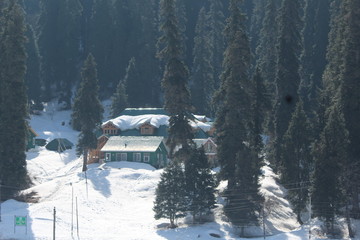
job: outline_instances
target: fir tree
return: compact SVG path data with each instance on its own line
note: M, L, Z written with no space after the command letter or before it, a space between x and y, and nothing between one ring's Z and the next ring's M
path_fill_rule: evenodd
M2 31L0 35L0 50L1 54L0 63L0 81L1 85L0 92L0 152L1 156L0 165L0 179L2 185L11 186L11 188L2 189L2 196L6 199L14 197L20 190L31 184L27 174L26 163L26 156L25 154L28 128L26 118L28 118L26 89L24 80L26 68L26 57L25 46L26 42L25 31L24 12L17 0L9 0L2 13L3 18L0 21L2 27ZM10 125L12 130L9 130Z
M133 107L141 107L137 99L140 94L141 96L141 90L143 87L141 82L140 81L139 76L139 72L137 71L137 67L136 62L134 57L132 57L129 61L128 66L127 66L124 80L126 88L126 92L129 96L128 101L129 101L129 105Z
M215 88L213 68L211 64L211 59L213 58L211 50L211 44L209 40L208 27L205 10L203 7L200 11L197 23L196 29L195 44L193 52L194 57L192 75L192 101L196 110L196 113L203 114L208 116L212 116L211 99Z
M294 189L288 192L288 197L293 206L294 211L297 215L297 220L302 225L301 214L307 205L308 195L308 190L307 186L310 181L310 175L312 168L310 148L311 140L311 133L310 124L303 107L301 99L297 104L295 111L289 124L289 127L284 136L283 157L284 161L282 163L282 173L281 178L282 182L289 184L288 187Z
M192 214L193 218L193 222L199 221L200 223L202 220L202 216L210 213L211 209L215 208L216 199L215 198L215 179L211 171L208 160L202 147L198 150L194 149L191 158L185 166L186 188L187 206L188 206L187 210Z
M182 59L183 53L182 48L181 33L176 15L175 2L174 0L162 0L160 3L160 12L162 19L161 29L162 35L159 40L159 44L163 48L159 51L158 55L162 61L166 63L162 82L162 86L164 90L165 109L169 112L170 116L169 123L169 135L167 140L167 144L170 149L170 156L172 156L177 145L182 146L185 153L192 143L193 135L189 120L191 117L192 106L191 105L190 95L187 84L188 78L188 70Z
M329 233L333 232L336 213L339 213L340 208L340 204L344 196L342 194L342 187L340 184L341 168L342 164L347 157L347 155L349 144L349 137L345 125L344 114L339 110L339 106L336 105L328 109L329 112L327 122L320 139L316 144L314 149L315 163L315 168L313 180L312 199L314 215L322 218L325 220Z
M71 106L70 101L73 88L77 82L78 71L77 67L80 61L79 41L80 37L80 25L81 5L78 0L69 0L59 1L41 0L41 12L38 23L39 28L38 45L42 61L41 63L42 75L45 87L46 99L47 100L60 95L59 102L64 103L64 109L69 109Z
M156 192L156 197L153 209L155 213L155 219L166 218L170 219L170 228L176 228L175 221L176 219L185 216L186 209L185 188L185 180L184 173L181 166L177 161L174 161L166 167L161 175L160 181L157 187Z
M215 83L215 89L218 89L220 85L220 77L222 70L223 55L225 48L225 44L224 37L222 32L225 27L225 18L223 12L223 6L221 1L213 0L209 0L210 4L210 9L207 14L209 30L209 38L212 55L211 64L210 64L213 68L214 75L213 78Z
M96 148L97 140L95 133L95 129L101 124L103 109L98 97L98 88L99 90L97 75L96 65L94 57L90 54L89 54L84 64L81 75L82 75L82 81L78 90L74 101L72 117L72 124L75 130L81 130L79 137L77 148L78 155L83 154L84 162L83 167L83 171L86 171L86 167L87 161L88 150Z
M284 135L287 130L298 99L298 90L300 82L299 69L299 55L301 51L301 41L299 28L301 24L300 13L299 15L300 4L298 0L283 0L278 21L279 20L280 24L279 29L278 46L276 84L276 94L273 120L275 131L275 136L271 140L269 160L274 164L275 170L282 164L281 154L284 141L283 139Z
M114 118L118 117L123 110L128 106L128 96L126 93L126 86L124 80L120 80L117 86L116 91L113 96L112 98L111 113L112 118Z
M245 225L257 223L257 218L256 213L258 209L260 198L258 191L258 181L259 169L255 168L253 160L254 155L249 143L250 122L252 121L251 111L252 107L252 93L254 90L254 86L249 79L248 74L250 66L250 51L249 44L244 27L244 18L239 8L240 1L235 0L231 0L229 8L230 13L225 30L225 34L227 42L227 47L224 54L224 60L221 86L215 97L215 100L219 106L215 125L217 133L218 156L221 166L221 174L223 178L228 180L227 190L225 196L227 199L227 204L224 209L226 215L234 225L242 226L242 230L244 230ZM242 231L241 235L245 233Z
M27 92L29 103L34 104L31 109L42 110L41 98L42 94L42 85L40 79L40 57L38 47L36 42L35 35L33 28L28 24L26 33L28 41L26 45L27 55L28 53L27 65L27 69L25 77L27 89Z
M352 211L355 217L360 218L359 200L360 176L360 150L358 146L360 145L360 128L359 124L360 118L360 59L360 41L359 43L360 35L360 13L358 10L360 7L360 2L353 0L347 0L342 2L345 12L343 16L345 22L344 41L344 49L343 62L340 79L341 83L340 88L341 94L340 99L345 121L346 129L348 130L350 143L348 150L348 158L352 166L356 166L357 169L351 177L352 181L352 189L353 207Z
M322 77L326 64L326 51L328 44L328 37L330 29L330 0L306 0L305 10L303 36L304 46L301 58L301 82L299 92L304 102L304 107L305 111L310 118L314 120L319 105L317 101L320 89L322 89Z

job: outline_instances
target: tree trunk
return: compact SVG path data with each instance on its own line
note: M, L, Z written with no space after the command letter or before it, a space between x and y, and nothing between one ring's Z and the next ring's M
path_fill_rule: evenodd
M85 148L83 150L83 165L82 170L84 173L87 169L87 164L88 150L89 149Z
M354 184L352 191L352 215L355 219L359 219L360 217L359 199L359 193L357 184Z
M346 202L346 221L348 229L349 237L352 238L354 237L354 235L351 225L351 223L349 211L348 205Z

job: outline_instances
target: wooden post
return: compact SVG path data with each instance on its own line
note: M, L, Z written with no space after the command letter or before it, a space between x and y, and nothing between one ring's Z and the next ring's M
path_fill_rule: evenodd
M77 233L78 239L80 239L79 236L79 229L78 214L78 205L77 196L76 199L76 213L77 227Z

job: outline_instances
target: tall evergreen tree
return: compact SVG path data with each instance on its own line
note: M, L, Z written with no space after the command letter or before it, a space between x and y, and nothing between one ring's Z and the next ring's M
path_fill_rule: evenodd
M322 77L326 64L326 52L328 44L328 37L330 29L330 0L306 0L305 11L303 35L304 48L301 58L301 82L299 92L301 95L304 102L304 107L305 111L310 118L314 121L314 116L318 110L318 97L319 93L322 88Z
M303 104L301 100L297 104L295 111L292 116L288 129L284 135L284 139L282 157L284 159L280 167L282 174L280 180L288 184L287 187L294 189L288 192L288 197L293 206L294 212L296 213L298 222L302 225L301 214L306 207L308 198L308 187L310 180L310 174L312 169L311 152L310 154L311 134L310 123L303 108Z
M198 150L193 151L193 155L186 165L185 174L186 184L187 210L192 214L193 218L193 222L199 221L200 223L202 220L202 216L211 213L211 209L215 208L216 199L215 198L215 179L211 171L208 160L206 156L203 147Z
M158 36L157 14L158 6L158 1L152 0L143 2L139 1L129 1L129 9L131 12L131 17L132 25L128 41L128 46L126 50L126 56L133 57L136 59L136 68L138 72L137 83L137 89L136 93L132 94L128 91L130 104L135 107L154 106L160 106L160 93L161 89L160 76L159 62L156 56L156 40Z
M135 58L133 57L129 60L128 67L127 65L124 81L125 81L126 91L129 96L128 100L131 107L141 107L141 105L139 105L139 101L137 99L139 95L141 95L143 87L139 77L139 72L137 68L137 64Z
M195 43L193 53L194 57L192 73L192 95L192 101L196 110L196 113L200 114L204 114L208 116L212 115L211 99L215 88L214 77L214 71L212 65L211 66L213 56L211 50L211 44L209 40L208 27L206 16L205 8L202 8L200 11L197 23L196 30Z
M27 25L27 31L26 33L28 41L26 45L26 51L28 56L27 63L27 69L25 77L27 89L27 93L29 102L30 103L35 105L30 107L40 110L42 109L41 103L42 89L42 85L40 79L40 57L38 47L36 42L35 35L33 28L29 25Z
M41 0L41 13L38 24L39 28L38 44L42 62L42 75L44 83L47 100L60 95L59 101L64 103L64 108L70 108L71 91L77 82L78 71L77 67L80 61L80 18L82 9L79 0L52 1L48 0Z
M315 215L324 219L326 223L329 233L333 232L336 213L339 213L341 202L344 196L342 194L342 187L340 183L341 168L342 164L347 157L347 155L349 144L349 136L345 125L344 114L339 110L339 105L335 105L328 109L329 113L325 128L324 128L319 141L315 145L314 151L315 161L315 168L313 181L312 198L312 207Z
M258 177L259 169L254 168L253 156L249 144L249 124L252 119L251 114L253 85L249 79L248 74L250 66L250 49L244 26L244 16L241 12L239 6L242 1L235 0L231 0L229 7L230 16L227 21L227 25L225 29L225 34L227 42L227 47L224 54L224 60L223 64L224 70L221 77L222 81L219 91L216 92L215 100L219 106L215 125L217 132L218 155L221 166L221 173L223 178L228 180L227 193L227 204L224 210L230 221L236 225L241 226L243 231L246 225L257 222L256 212L258 209L260 198L258 194Z
M353 191L352 195L353 199L353 207L352 211L355 217L360 218L360 212L359 205L360 201L359 197L360 181L360 150L358 147L360 143L360 125L359 127L360 116L360 44L359 40L360 36L360 13L358 10L360 7L360 2L353 0L347 0L342 2L345 12L343 16L345 22L344 41L344 55L343 64L340 79L341 83L340 87L341 91L341 97L340 97L342 109L344 116L346 128L348 130L350 143L348 151L348 158L352 165L357 167L357 174L353 174L352 179L352 187Z
M88 150L96 148L97 140L95 133L95 129L100 125L102 120L103 108L99 100L98 95L98 89L99 89L97 76L96 63L94 57L90 54L89 54L84 64L81 75L82 75L82 81L78 90L74 101L72 117L72 124L75 130L81 130L79 137L77 148L78 155L84 154L83 155L84 162L83 167L83 171L86 171L87 158L88 154Z
M111 112L111 116L114 118L118 117L123 110L128 106L128 96L126 92L126 85L124 80L120 80L117 86L116 91L113 96L112 99Z
M186 209L185 186L185 180L184 173L181 166L178 162L174 161L165 168L163 173L161 174L160 181L156 189L156 197L153 209L155 213L155 219L166 218L170 219L170 227L175 229L175 220L181 217L185 216Z
M225 18L223 12L223 6L221 1L213 0L209 0L210 4L210 9L208 13L208 18L209 34L209 38L212 55L211 64L213 68L214 74L213 78L215 82L215 89L218 89L220 85L220 77L222 70L223 55L225 48L225 44L224 37L222 32L225 27Z
M193 143L193 135L189 120L191 117L192 106L191 105L190 95L187 84L188 80L188 70L183 60L181 32L178 25L178 20L176 16L175 0L162 0L160 3L160 12L162 23L160 29L162 31L162 35L159 39L159 45L163 48L159 51L158 55L162 61L166 63L162 82L162 86L164 90L165 109L169 112L170 116L169 123L169 134L167 144L170 148L170 155L173 155L175 147L181 145L185 152Z
M299 10L300 10L300 5L299 0L283 0L278 20L280 24L279 29L277 62L276 87L276 94L274 112L274 121L275 135L273 139L271 139L270 156L269 155L270 160L275 166L275 168L279 167L284 159L281 158L282 147L284 142L283 136L287 130L298 99L298 90L300 82L299 69L299 55L301 51L301 41L300 32L301 22Z
M14 197L20 190L31 184L27 174L26 163L26 156L25 154L28 128L26 118L28 117L27 106L27 99L24 79L26 70L26 58L25 45L26 41L25 32L24 11L17 0L9 0L1 14L3 18L0 21L2 27L0 35L0 50L1 54L0 63L0 81L1 85L0 92L0 150L1 157L0 162L0 176L1 184L12 187L2 189L2 198L6 199ZM12 130L9 130L10 125Z

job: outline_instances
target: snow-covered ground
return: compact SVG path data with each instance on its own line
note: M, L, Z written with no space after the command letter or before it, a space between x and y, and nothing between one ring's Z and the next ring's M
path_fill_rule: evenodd
M206 239L210 240L219 239L210 235L217 234L223 239L238 239L236 229L226 222L221 212L221 203L214 213L214 221L204 224L195 226L188 223L187 219L179 219L179 229L166 229L167 219L154 220L152 208L155 197L154 193L162 170L157 170L147 164L123 162L105 164L107 165L92 164L88 166L87 180L81 170L81 159L77 158L74 149L68 150L60 154L49 151L44 147L40 147L27 153L28 169L35 185L26 191L36 191L39 198L39 203L25 203L9 200L1 204L0 239L53 239L53 212L56 208L56 239L80 239L105 240L109 239L126 240L155 240L159 239L181 240ZM266 225L267 239L273 240L298 239L308 239L307 227L299 227L288 203L284 198L285 192L274 180L275 176L269 167L264 167L264 177L261 181L263 193L269 198L273 199L274 204L265 221ZM76 144L78 134L69 127L70 111L46 111L42 116L32 116L30 123L33 129L38 133L40 138L51 139L59 137L67 138ZM28 217L28 227L14 227L14 215ZM258 228L251 231L258 234L262 234L262 229ZM219 197L219 203L223 202ZM254 239L264 239L260 237Z

